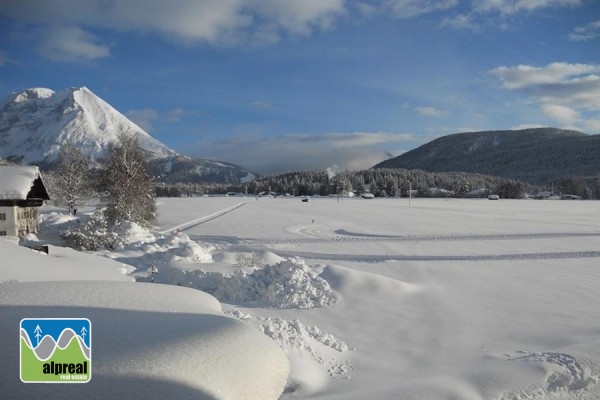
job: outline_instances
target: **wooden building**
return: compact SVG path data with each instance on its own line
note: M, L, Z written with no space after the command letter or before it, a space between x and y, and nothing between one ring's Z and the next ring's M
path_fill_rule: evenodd
M46 188L44 184L38 167L32 166L0 166L0 236L17 236L22 237L29 233L37 234L38 230L38 208L42 205L44 200L49 200L49 196Z

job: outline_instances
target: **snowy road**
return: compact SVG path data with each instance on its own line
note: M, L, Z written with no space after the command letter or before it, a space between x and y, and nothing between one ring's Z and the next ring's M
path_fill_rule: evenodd
M247 202L244 201L232 206L199 218L177 225L171 227L167 229L155 232L163 235L177 230L184 231L188 230L202 224L220 217L229 213L245 205Z

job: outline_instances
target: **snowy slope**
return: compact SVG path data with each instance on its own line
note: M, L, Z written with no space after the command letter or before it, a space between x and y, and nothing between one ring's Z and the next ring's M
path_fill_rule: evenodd
M103 155L107 145L115 141L120 134L135 136L143 149L147 150L155 157L175 156L175 152L151 136L85 87L67 89L57 92L43 88L28 89L22 92L14 94L0 104L0 156L5 158L22 156L28 163L47 163L55 160L61 145L70 140L75 142L81 150L93 160Z
M214 297L196 290L166 285L157 285L131 282L132 278L122 274L122 265L109 259L51 246L49 256L17 245L9 240L0 238L0 357L0 399L61 399L70 398L103 399L108 398L181 399L185 398L234 400L249 399L277 399L284 389L289 369L285 353L267 337L243 322L225 315L221 310L221 305ZM19 378L19 347L17 343L19 322L24 318L88 318L92 323L92 377L90 383L46 385L22 383Z

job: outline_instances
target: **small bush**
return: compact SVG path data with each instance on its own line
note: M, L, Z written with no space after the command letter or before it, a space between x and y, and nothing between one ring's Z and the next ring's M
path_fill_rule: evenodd
M66 242L67 246L80 250L87 251L94 251L102 249L112 250L118 247L122 244L120 238L116 233L109 229L108 222L104 211L100 210L96 210L89 218L89 219L74 226L61 233L61 235Z

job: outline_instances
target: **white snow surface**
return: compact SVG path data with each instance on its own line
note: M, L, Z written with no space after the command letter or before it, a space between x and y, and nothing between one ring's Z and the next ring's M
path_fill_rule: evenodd
M3 237L0 241L0 282L6 282L17 281L21 282L40 281L104 280L131 282L135 280L126 274L132 272L133 268L129 265L98 257L66 248L50 245L48 254L18 245L18 241ZM29 245L39 245L33 240L27 240Z
M32 166L0 166L0 199L10 199L23 200L27 198L27 196L33 185L34 180L41 176L38 167Z
M308 204L297 198L209 197L184 199L158 199L159 221L153 235L133 225L121 233L125 237L123 249L84 255L111 263L117 271L125 262L139 281L149 281L150 266L158 267L155 281L174 285L111 282L105 289L107 295L114 293L115 301L93 296L100 289L89 287L97 312L117 305L156 309L160 316L155 335L161 335L164 321L176 331L142 349L141 340L125 346L140 357L148 350L154 357L164 339L170 352L174 341L189 353L157 356L169 365L196 357L195 340L204 340L204 333L182 337L177 321L163 320L163 302L169 314L178 306L187 315L194 312L221 315L217 300L198 289L217 296L227 315L284 351L290 366L286 387L279 399L365 399L590 400L600 398L600 318L599 219L600 203L595 201L567 201L432 199L348 199L312 198ZM194 384L186 369L179 380L143 376L131 363L121 369L127 379L101 376L99 387L119 387L119 396L158 398L153 389L163 384L161 395L180 398L200 393L208 398L234 398ZM273 390L282 379L285 361L248 352L243 371L263 368L271 373L261 384ZM62 226L77 223L76 218L49 212L42 225L41 240L49 240ZM108 346L115 338L142 339L142 328L129 335L115 333L114 328L122 319L136 326L137 314L123 316L118 312L109 339L95 336L95 346ZM217 374L215 381L226 382L229 389L242 391L247 386L237 376ZM43 297L24 295L14 319L27 315L25 303L44 304ZM0 290L17 284L18 277L13 271ZM50 297L69 292L61 286L50 289ZM0 330L18 331L6 326L4 313L0 313ZM8 242L6 252L18 249L33 253ZM0 342L16 343L1 331ZM265 399L261 392L245 398ZM3 344L1 357L11 354ZM75 286L98 282L70 282ZM169 292L154 293L155 287ZM253 344L241 346L249 352Z
M599 220L600 203L595 201L574 202L521 200L412 199L410 207L407 199L313 199L307 204L296 198L250 199L242 207L182 230L191 239L214 246L212 270L227 267L225 254L274 254L283 257L303 257L305 264L327 282L341 301L331 305L309 309L262 307L252 304L229 304L231 314L246 321L277 341L286 351L291 364L291 379L282 399L472 399L509 400L542 399L597 399L600 395L600 337L598 327L600 317ZM198 218L201 210L210 215L235 204L239 199L162 199L160 230ZM304 327L313 327L332 336L332 343L348 343L338 351L314 339Z
M224 315L217 299L199 291L167 285L105 281L64 282L0 283L0 354L4 363L0 367L3 388L2 395L6 399L37 398L59 399L70 398L111 398L178 399L185 398L208 399L276 399L285 385L288 373L288 362L283 352L268 338L242 322ZM23 384L18 380L19 350L13 335L22 318L88 318L92 323L92 377L90 383L49 385Z
M55 160L62 145L71 140L89 157L94 161L103 156L108 144L115 142L120 134L131 135L137 138L141 147L147 150L155 157L164 157L176 155L174 151L155 139L107 103L85 87L67 89L57 92L43 88L33 88L12 95L0 103L0 138L3 144L0 148L0 157L23 156L28 163L50 162Z
M0 371L2 399L40 398L56 399L69 398L131 398L160 399L168 398L223 399L277 399L284 389L289 372L289 363L284 353L272 340L244 322L225 315L218 300L202 291L168 285L135 283L132 277L124 275L133 271L135 267L103 257L50 245L48 255L19 245L17 239L1 238L0 246L0 357L3 361ZM50 391L46 385L24 384L18 379L19 353L12 334L22 318L60 318L89 318L92 322L92 378L90 383L78 385L54 385ZM122 231L127 246L121 255L131 254L136 245L146 247L153 236L131 223L128 231ZM51 211L42 225L47 235L58 232L58 227L76 223L77 218ZM164 251L174 251L183 240L177 236L162 246ZM20 243L29 247L44 243L32 234ZM190 260L203 261L209 260L184 253ZM200 245L187 240L188 248L194 248Z

